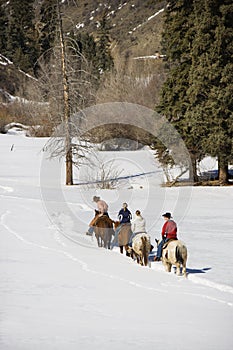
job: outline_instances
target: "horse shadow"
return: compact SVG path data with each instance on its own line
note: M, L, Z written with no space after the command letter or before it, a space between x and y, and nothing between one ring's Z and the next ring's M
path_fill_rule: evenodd
M205 267L207 268L198 269L188 268L186 270L188 275L189 274L204 274L213 268L209 267Z
M188 268L187 266L186 270L187 274L204 274L206 273L212 269L211 267L207 267L200 269L192 268ZM149 255L149 261L152 262L154 261L154 257L156 256L156 252L154 251L152 251ZM173 267L174 271L176 268L177 267Z
M208 272L208 271L212 269L211 267L207 267L200 269L192 268L188 268L187 266L186 270L187 274L204 274ZM153 250L149 255L149 261L152 262L154 261L154 256L155 258L156 254ZM176 269L174 266L173 269Z

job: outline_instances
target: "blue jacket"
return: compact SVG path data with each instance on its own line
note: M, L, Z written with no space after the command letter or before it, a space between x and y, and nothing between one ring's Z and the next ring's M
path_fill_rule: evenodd
M126 210L125 210L122 208L119 212L118 217L120 221L121 225L123 223L130 223L130 221L132 218L131 212L126 208Z

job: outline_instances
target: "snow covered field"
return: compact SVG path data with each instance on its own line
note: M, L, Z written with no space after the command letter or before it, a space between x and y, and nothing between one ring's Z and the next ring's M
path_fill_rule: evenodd
M0 135L0 232L1 236L0 255L0 302L0 350L70 350L99 348L103 350L135 349L186 350L230 350L233 346L233 215L233 187L204 187L164 188L160 186L163 179L163 174L149 151L101 152L106 161L113 158L125 177L119 190L99 190L82 186L64 187L64 170L61 162L47 161L43 150L45 139L27 138L21 135ZM148 230L153 242L155 237L159 237L163 221L161 215L166 211L171 211L178 226L178 235L188 246L188 279L164 272L161 262L151 262L151 268L138 266L135 262L119 254L118 248L110 251L97 247L95 240L84 234L93 215L92 195L99 195L109 203L111 217L115 220L123 201L127 202L132 213L139 208L146 220ZM84 166L75 178L76 182L84 181L87 170Z

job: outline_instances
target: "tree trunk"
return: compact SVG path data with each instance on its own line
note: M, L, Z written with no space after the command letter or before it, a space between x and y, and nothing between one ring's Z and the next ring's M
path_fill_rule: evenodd
M195 154L191 153L190 155L192 167L192 172L190 172L190 180L193 180L194 182L198 182L199 178L198 180L197 169L197 158Z
M66 134L65 137L66 164L66 185L73 185L73 173L72 150L71 143L70 121L70 115L69 92L69 85L67 73L66 62L66 57L64 39L62 23L59 0L57 2L58 17L59 23L59 33L60 39L61 57L62 71L63 81L63 91L64 113L64 118Z
M219 179L219 183L220 185L224 185L228 184L228 163L224 158L224 157L219 156L218 159L218 167Z
M73 185L73 171L72 154L72 150L70 149L66 154L66 185Z

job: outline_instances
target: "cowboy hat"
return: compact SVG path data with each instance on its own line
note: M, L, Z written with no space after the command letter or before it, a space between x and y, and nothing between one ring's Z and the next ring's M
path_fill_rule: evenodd
M171 213L167 212L161 216L165 217L169 219L172 218Z

